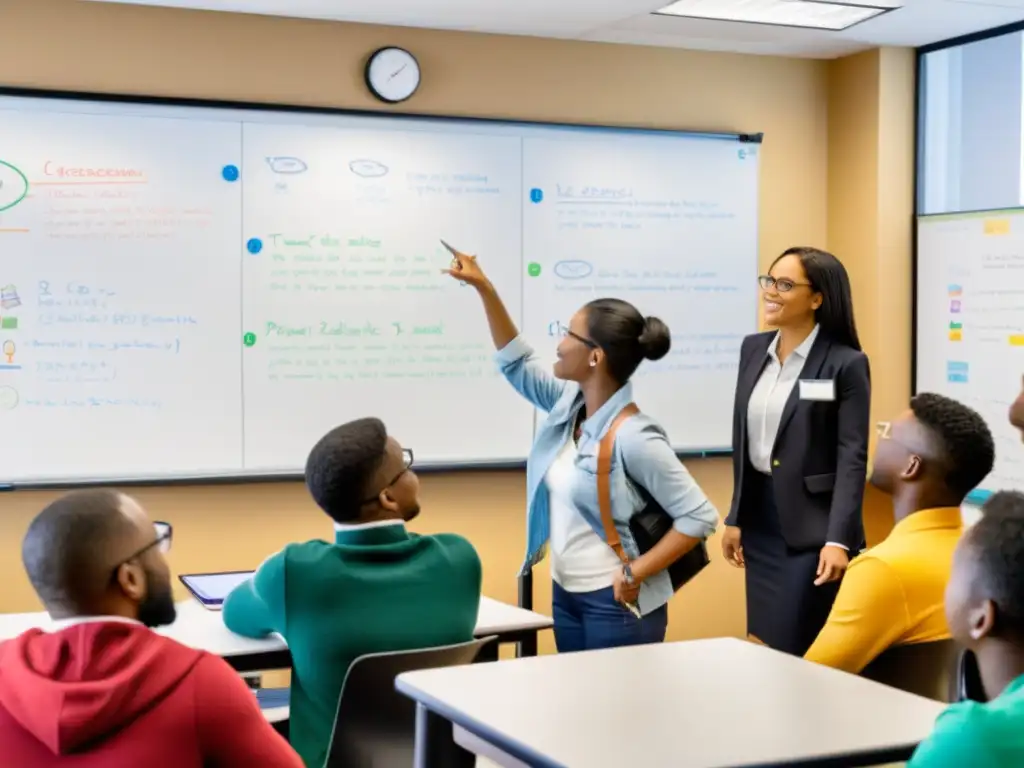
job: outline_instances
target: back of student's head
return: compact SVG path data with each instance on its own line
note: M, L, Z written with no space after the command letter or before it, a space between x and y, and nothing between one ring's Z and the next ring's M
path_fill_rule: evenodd
M911 410L916 420L928 430L937 444L940 464L939 468L945 484L958 503L980 484L994 467L995 449L993 436L983 418L973 409L956 400L934 393L922 393L911 399Z
M619 299L607 298L591 301L583 307L586 317L589 336L606 354L608 374L620 384L625 384L630 378L644 359L657 360L665 356L671 348L671 334L666 324L658 318L652 316L644 317L634 305Z
M305 471L306 485L313 499L337 524L351 524L382 519L411 519L419 513L418 481L411 469L412 455L388 434L383 422L376 418L362 418L334 428L318 441L309 455Z
M990 497L983 507L980 519L966 532L962 546L963 552L972 568L974 578L970 579L980 604L990 600L994 613L991 631L993 635L1012 637L1024 644L1024 494L1016 491L1001 491Z
M53 616L67 616L115 614L136 618L151 627L174 621L174 605L168 568L160 549L170 543L169 530L162 536L147 518L145 512L132 498L114 490L91 489L71 492L60 497L47 506L32 520L22 542L22 558L28 577L41 601Z

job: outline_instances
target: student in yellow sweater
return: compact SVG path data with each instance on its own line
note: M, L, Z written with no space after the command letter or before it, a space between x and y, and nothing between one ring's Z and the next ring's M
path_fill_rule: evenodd
M963 404L937 394L923 393L912 399L910 409L880 432L870 483L893 496L895 527L882 543L858 556L848 568L827 622L804 658L857 674L890 646L948 639L950 635L944 612L943 595L951 572L953 553L963 532L960 507L963 500L992 470L994 459L994 437L979 414Z

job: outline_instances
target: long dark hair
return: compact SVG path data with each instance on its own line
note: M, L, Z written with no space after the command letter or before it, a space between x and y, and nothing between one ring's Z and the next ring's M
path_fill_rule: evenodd
M773 261L771 268L787 255L796 255L800 261L812 289L822 295L822 304L815 312L815 319L825 334L834 342L848 346L858 351L862 350L855 322L851 286L847 271L841 262L831 253L811 247L791 247Z

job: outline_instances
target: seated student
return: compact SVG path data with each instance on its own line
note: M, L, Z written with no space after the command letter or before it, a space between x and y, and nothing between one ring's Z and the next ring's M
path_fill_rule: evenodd
M168 567L163 557L171 542L171 528L165 524L152 524L135 500L112 490L89 490L70 493L46 507L31 523L22 543L23 561L31 583L56 624L49 632L34 628L0 646L0 763L5 766L77 766L81 768L120 766L173 766L183 768L270 766L274 768L302 768L300 758L266 721L246 684L221 658L182 645L149 629L174 622L175 612Z
M290 545L264 562L252 579L237 587L224 602L223 617L228 629L253 638L276 632L286 638L293 660L290 720L290 740L308 766L323 766L329 746L340 692L350 664L359 656L370 653L407 650L465 642L473 638L481 591L481 562L471 543L456 535L420 536L407 531L404 524L419 514L418 480L411 468L413 455L390 436L379 419L365 418L337 427L319 441L308 458L304 477L313 499L334 522L334 544L317 540Z
M938 719L934 733L920 745L907 767L912 768L1001 768L1024 766L1024 495L1017 492L999 492L986 501L981 518L965 534L955 554L952 574L946 593L946 614L955 641L975 654L988 703L965 702L951 705Z
M940 395L927 393L912 398L910 410L891 424L888 434L882 434L877 444L870 483L893 496L895 527L883 542L855 558L848 569L826 623L804 658L857 674L888 647L949 639L949 632L943 612L943 595L950 573L953 552L962 534L961 501L991 472L994 461L994 439L980 415L963 404Z

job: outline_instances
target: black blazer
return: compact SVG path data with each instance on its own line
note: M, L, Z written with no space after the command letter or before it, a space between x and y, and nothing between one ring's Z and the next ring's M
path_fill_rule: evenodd
M819 331L799 378L835 381L835 400L830 402L800 400L798 383L785 404L771 457L774 492L783 535L788 546L799 549L819 548L829 541L847 546L852 556L864 545L862 512L870 423L870 371L865 353L834 343ZM744 521L759 513L759 499L744 491L746 479L756 471L750 464L748 446L748 400L769 358L767 353L775 331L747 336L742 343L734 408L733 443L734 493L726 524L743 527Z

